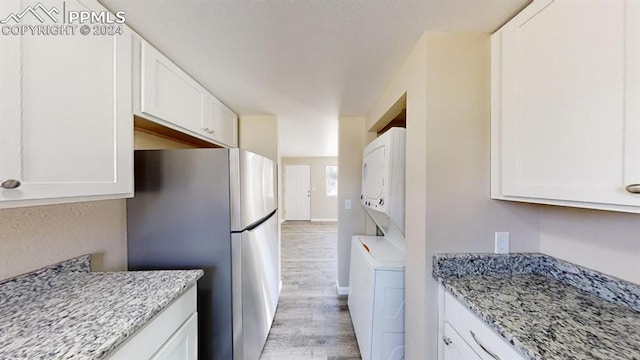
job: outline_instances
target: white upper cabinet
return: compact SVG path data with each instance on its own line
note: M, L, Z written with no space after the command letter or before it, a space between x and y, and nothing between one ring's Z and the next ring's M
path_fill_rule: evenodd
M238 138L237 127L238 119L237 115L211 94L208 99L210 117L209 115L203 119L202 127L205 131L209 132L214 139L227 146L232 147L237 147L238 143Z
M130 197L133 191L132 176L133 123L131 86L132 78L132 33L122 24L124 35L60 35L56 36L38 35L0 35L0 156L0 181L4 185L0 190L0 208L112 198ZM107 11L95 2L89 2L91 9L78 0L64 2L66 11ZM0 8L2 15L20 11L31 3L16 1L1 1ZM24 16L19 25L39 25L39 20L33 16ZM47 2L47 6L57 6L62 15L63 3Z
M536 0L492 36L492 198L630 212L640 212L640 191L640 170L640 30L640 2L636 0Z
M142 117L173 129L215 144L230 147L237 147L237 116L203 87L166 57L148 43L142 39L136 39L136 47L140 57L139 80L139 101L136 105L136 113Z

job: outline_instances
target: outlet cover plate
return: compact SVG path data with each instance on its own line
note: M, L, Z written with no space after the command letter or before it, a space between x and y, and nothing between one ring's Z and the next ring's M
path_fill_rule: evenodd
M510 232L496 232L495 235L495 253L498 254L504 254L509 253Z

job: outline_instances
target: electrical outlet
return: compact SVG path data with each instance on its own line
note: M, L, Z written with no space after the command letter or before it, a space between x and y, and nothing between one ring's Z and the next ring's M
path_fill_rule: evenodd
M351 199L346 199L345 202L345 208L346 210L350 210L352 207Z
M509 253L509 239L510 235L509 232L495 232L495 253L498 254L504 254Z

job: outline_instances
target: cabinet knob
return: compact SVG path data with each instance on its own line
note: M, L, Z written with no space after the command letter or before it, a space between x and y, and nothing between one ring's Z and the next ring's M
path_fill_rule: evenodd
M448 336L443 336L442 341L443 339L443 341L447 346L451 344L452 342L451 338L447 337Z
M17 188L21 186L21 182L17 180L13 179L7 179L9 180L5 180L0 183L0 187L1 187L4 189L13 189Z
M627 191L630 193L636 194L640 194L640 184L631 184L626 187L626 191Z

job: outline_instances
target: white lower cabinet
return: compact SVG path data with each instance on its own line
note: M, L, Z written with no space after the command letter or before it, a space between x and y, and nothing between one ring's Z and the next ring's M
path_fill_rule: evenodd
M140 360L197 360L197 314L196 310L197 302L196 296L197 292L195 285L152 319L149 323L135 333L124 343L117 348L112 354L107 356L106 360L129 360L133 359Z
M194 313L173 335L152 358L152 360L197 360L197 314Z
M472 359L487 360L524 360L524 358L513 346L509 344L498 334L449 293L440 287L441 294L439 329L438 356L439 360L468 360Z
M457 332L453 329L449 323L444 323L444 332L442 340L444 344L442 360L479 360L481 359Z
M132 32L124 25L116 25L122 28L122 34L108 35L68 35L50 36L34 34L0 36L0 157L0 208L27 206L102 199L131 197L133 190L133 121L131 88L132 74ZM46 5L68 11L107 11L95 1L51 0ZM31 3L18 0L2 0L0 4L0 13L5 14L19 12ZM41 24L35 16L25 16L21 21L21 26Z

